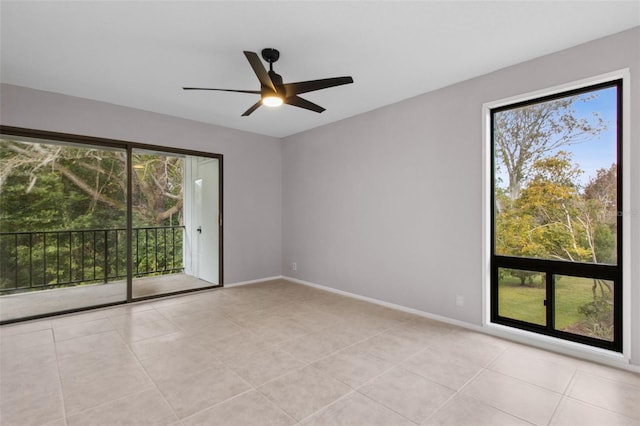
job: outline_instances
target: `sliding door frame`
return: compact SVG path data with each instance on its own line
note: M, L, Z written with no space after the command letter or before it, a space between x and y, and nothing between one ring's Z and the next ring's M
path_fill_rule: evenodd
M126 299L120 302L96 305L18 318L0 322L0 324L6 324L71 313L151 299L217 288L224 286L223 253L223 169L223 155L220 154L126 141L34 129L0 125L0 134L4 135L81 144L99 147L118 148L126 151L127 161L127 196L126 219L127 235L126 239L127 251L127 284ZM218 276L219 284L157 295L133 298L133 291L132 232L133 219L132 202L132 153L134 149L154 151L162 153L195 156L217 159L219 163L218 176L219 218L217 222L219 236L218 241L218 261L219 265Z

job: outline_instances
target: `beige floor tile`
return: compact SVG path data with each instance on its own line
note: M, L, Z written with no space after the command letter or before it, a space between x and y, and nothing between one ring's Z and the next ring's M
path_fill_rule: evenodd
M307 363L312 363L333 353L366 339L359 333L357 328L350 328L343 325L338 325L326 329L319 332L310 334L284 342L279 347L301 361Z
M254 386L259 386L269 381L301 368L305 365L280 349L274 348L268 348L248 354L239 354L236 358L227 360L225 364L235 372Z
M538 425L547 425L560 400L561 395L496 372L485 370L463 389L461 393L475 398L512 415Z
M375 425L386 426L390 425L399 426L410 426L415 424L405 418L370 399L356 392L340 400L318 413L303 421L302 424L311 426L319 426L323 425L332 426L377 426Z
M261 393L297 420L301 420L349 392L350 388L346 385L319 372L314 367L306 367L269 382L258 389Z
M289 318L288 313L287 306L281 305L272 306L265 304L259 309L252 311L243 313L239 315L233 315L233 321L240 326L247 329L258 326L262 324L276 325L281 322Z
M210 368L200 371L195 370L186 375L172 377L166 380L157 381L156 384L179 418L184 418L247 391L251 389L250 385L240 377L225 366L217 364Z
M209 334L213 336L215 332L220 335L219 337L225 337L242 330L243 329L231 321L221 316L214 315L209 312L196 312L194 314L176 318L172 318L171 321L182 330L188 334L197 335L202 334L204 335Z
M23 334L36 331L46 330L51 328L51 324L50 320L37 320L33 321L11 324L0 326L0 340L4 337L10 336L12 335Z
M425 426L530 426L532 424L506 413L500 410L468 396L458 394L421 425Z
M55 422L64 419L64 407L62 395L59 385L55 391L33 389L29 392L15 398L8 396L3 392L0 404L0 423L4 426L13 426L42 425Z
M614 412L639 420L640 424L640 387L635 386L615 380L592 375L579 371L575 376L568 390L567 395L571 397Z
M309 333L317 332L336 325L340 322L340 317L329 313L324 312L312 306L305 304L303 308L289 313L290 318L297 322L301 327Z
M322 372L354 388L358 387L392 367L392 363L377 357L361 349L350 347L318 361L312 365Z
M459 327L429 318L412 315L411 316L402 327L415 328L419 330L425 330L433 335L434 337L439 335L440 336L447 334L460 329Z
M116 329L126 343L131 343L158 336L174 333L180 331L178 327L170 321L163 318L162 320L145 322L133 322L124 324L120 326L116 326Z
M297 359L305 363L311 363L347 346L349 344L331 335L331 332L325 330L320 332L310 334L287 341L278 346L280 348L293 356Z
M2 403L18 402L30 399L32 393L45 394L60 394L60 378L57 366L55 360L40 364L34 364L29 368L23 368L15 370L2 370L0 377L0 395Z
M296 421L279 408L256 391L250 391L214 406L183 420L182 425L187 426L214 425L235 426L261 426L265 425L278 426L294 425Z
M490 364L489 369L542 387L560 393L564 393L576 370L575 366L565 363L554 362L553 358L542 356L537 353L530 353L526 351L518 350L507 350L494 361Z
M361 341L387 331L394 329L397 325L396 321L382 317L379 317L374 314L368 313L351 315L351 313L346 313L336 327L344 333L352 335L358 338L353 342Z
M421 376L398 367L396 367L362 387L358 391L418 424L423 421L456 393L452 390L439 384L432 382Z
M272 346L261 337L245 330L222 338L214 337L197 336L201 345L211 353L214 359L222 361L235 358L239 354L248 354Z
M412 340L408 337L395 334L393 330L376 335L353 346L366 351L373 355L391 362L396 363L400 362L416 354L426 348L422 342Z
M61 418L44 424L41 426L67 426L67 424L65 418Z
M587 374L610 379L625 383L638 387L640 387L640 373L629 371L581 360L576 360L578 370Z
M3 335L0 339L0 351L3 355L7 352L13 352L23 350L28 350L30 348L37 346L54 343L53 334L52 329L42 329L19 334L13 334L5 336Z
M224 305L224 298L213 299L204 296L203 299L184 303L180 303L156 308L163 316L171 320L179 320L187 318L187 319L197 321L207 318L216 317L224 317L220 310Z
M605 425L610 426L637 426L640 422L636 419L628 417L570 398L564 397L549 425L558 426L601 426Z
M437 352L431 349L425 349L400 364L403 368L420 375L431 381L444 385L454 390L458 390L482 370L481 367L471 364L459 364L455 358L450 357L446 351L441 352Z
M155 309L148 309L146 310L133 311L122 315L115 315L109 316L109 319L116 328L120 329L128 327L134 324L157 322L158 321L166 320L168 319Z
M60 342L56 342L56 351L59 359L84 353L96 351L100 351L106 353L122 351L126 346L119 334L115 331L108 331L102 333L70 339Z
M271 318L265 318L255 323L241 326L245 329L259 336L271 345L275 345L291 339L294 339L309 334L308 330L303 327L294 319L286 317L273 317Z
M4 374L11 372L15 373L22 370L30 370L35 366L39 366L52 363L56 364L56 357L55 344L47 343L42 345L32 346L19 350L13 350L9 347L0 354L0 378Z
M156 383L164 381L178 381L182 378L200 371L215 367L220 368L223 366L221 362L215 360L214 356L206 350L201 348L185 347L184 350L170 351L160 353L156 356L141 359L140 361L151 378Z
M71 323L67 323L63 325L54 325L53 329L54 337L57 342L70 339L104 332L114 330L114 328L108 318L100 318L98 319L83 322Z
M158 390L154 388L153 388L115 400L75 415L69 416L67 420L67 426L96 426L100 425L109 426L117 425L158 426L169 425L178 420L177 416L173 412Z
M146 389L153 384L144 371L138 364L127 364L107 369L101 369L91 375L77 375L61 376L67 417L100 405Z
M472 365L480 367L486 366L493 361L510 346L502 340L494 337L466 330L456 329L450 333L430 340L427 346L436 352L444 354L452 361L462 365Z
M95 351L82 353L71 356L63 357L58 360L58 364L60 375L64 379L75 377L92 376L106 370L112 370L125 366L138 368L139 364L135 356L123 345L119 345L108 351Z
M167 334L131 343L128 346L138 359L144 359L158 357L171 354L175 355L179 352L190 354L193 351L205 351L197 343L197 341L180 330L179 332Z
M404 337L414 342L419 343L424 346L427 346L435 340L439 340L444 336L448 335L453 332L454 328L432 320L426 319L415 319L407 322L400 327L396 327L388 332L395 334L393 335Z

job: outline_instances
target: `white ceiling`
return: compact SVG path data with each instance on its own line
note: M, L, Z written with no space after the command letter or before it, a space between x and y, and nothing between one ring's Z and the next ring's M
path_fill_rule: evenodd
M1 2L1 82L103 101L278 137L282 137L352 116L501 68L640 25L640 1L473 1L354 1L225 2L211 1L143 1ZM180 87L191 86L259 90L259 84L242 51L247 50L258 52L265 47L279 48L282 57L273 67L288 82L351 75L356 83L302 95L328 109L321 114L289 106L276 109L260 108L248 118L240 115L258 100L258 95L217 92L184 92Z

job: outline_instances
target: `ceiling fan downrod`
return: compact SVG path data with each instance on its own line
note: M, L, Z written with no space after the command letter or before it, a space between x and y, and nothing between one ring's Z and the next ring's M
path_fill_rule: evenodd
M263 59L269 63L270 71L273 71L273 63L278 61L280 54L278 50L276 49L270 48L266 48L261 51L261 52Z

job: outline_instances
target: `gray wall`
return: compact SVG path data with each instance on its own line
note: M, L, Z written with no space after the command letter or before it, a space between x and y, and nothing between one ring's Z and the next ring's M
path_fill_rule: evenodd
M279 139L196 122L164 115L73 97L3 84L0 88L1 114L0 122L4 125L122 140L223 154L224 216L224 283L233 283L281 275L281 143Z
M633 78L639 74L640 28L635 29L476 78L336 123L289 137L283 140L283 270L285 275L318 284L478 325L482 324L483 210L482 104L629 67ZM631 214L626 215L625 226L632 226L631 286L632 326L634 363L640 364L640 233L640 132L638 116L640 109L640 86L634 78L631 90L631 153L625 160L626 172L631 174ZM456 306L456 295L464 296L464 307ZM297 262L297 271L290 271L290 262Z

